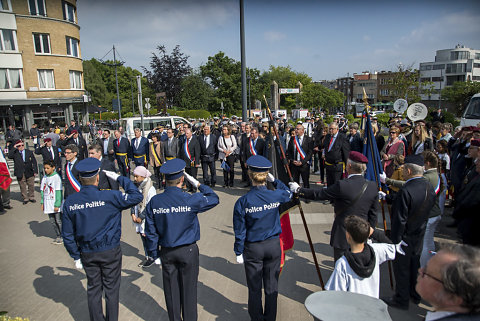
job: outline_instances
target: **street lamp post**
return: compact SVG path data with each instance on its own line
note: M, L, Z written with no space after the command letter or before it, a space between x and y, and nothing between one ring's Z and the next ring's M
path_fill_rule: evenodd
M248 86L248 98L247 102L248 101L249 112L250 118L252 114L251 97L251 90L250 83L251 79L250 75L247 76ZM243 118L242 121L245 121Z
M116 55L115 46L113 46L113 54L114 58L115 74L116 84L117 102L119 117L119 121L121 117L121 108L119 94L118 83L117 66L116 59Z

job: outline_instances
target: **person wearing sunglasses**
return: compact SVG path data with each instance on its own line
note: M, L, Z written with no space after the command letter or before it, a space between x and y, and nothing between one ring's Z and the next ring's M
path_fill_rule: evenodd
M35 175L38 174L37 162L33 152L25 148L24 142L22 140L18 140L14 145L14 149L11 149L8 154L9 158L14 160L14 176L16 176L19 184L23 200L24 205L29 202L36 203L34 192L35 185L34 183Z
M452 244L445 244L428 262L426 266L418 270L416 290L423 300L433 306L434 311L428 311L425 320L440 320L444 321L459 320L480 320L480 249L468 245Z

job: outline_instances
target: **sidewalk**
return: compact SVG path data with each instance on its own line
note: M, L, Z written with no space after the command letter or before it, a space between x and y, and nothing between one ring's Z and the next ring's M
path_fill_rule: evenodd
M75 269L73 262L63 246L51 244L54 233L47 216L41 213L39 203L22 205L19 192L12 191L12 209L0 217L0 282L3 292L0 298L0 311L8 311L10 316L26 317L38 321L46 320L51 321L88 320L85 271ZM249 319L247 309L247 289L243 266L236 264L233 249L234 238L232 224L232 211L234 202L248 190L239 188L227 189L215 188L220 198L220 205L206 213L200 214L201 239L198 243L200 251L200 272L198 286L198 319L202 321L217 320L232 321ZM120 298L120 320L168 320L163 292L161 267L156 266L143 270L137 266L144 256L140 238L134 231L128 213L124 211L121 246L123 253L122 280ZM293 230L295 239L294 249L287 253L287 261L279 282L278 313L277 321L293 320L300 321L313 319L305 309L304 302L308 294L321 290L304 229L296 209L292 215ZM304 211L311 222L308 226L311 234L324 281L328 280L333 268L333 250L328 244L331 224L333 217L332 207L315 202L308 204L302 203ZM409 312L389 308L393 320L422 320L427 308L423 303L418 307L411 304ZM381 296L392 295L389 283L387 265L383 264L381 275ZM452 241L452 230L444 227L448 217L442 222L436 241Z

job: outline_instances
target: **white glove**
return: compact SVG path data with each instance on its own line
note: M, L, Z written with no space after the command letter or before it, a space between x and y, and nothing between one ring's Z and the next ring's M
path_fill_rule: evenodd
M386 178L386 173L384 172L379 175L379 176L381 183L385 184L386 180L387 176Z
M111 179L116 181L120 175L112 171L104 170L103 171L106 175L107 177L111 178Z
M298 183L294 182L290 182L288 183L289 185L290 191L293 193L297 193L299 191L300 187L300 185Z
M385 200L386 193L385 193L381 191L379 191L378 194L380 200Z
M75 263L75 267L78 269L83 269L83 265L81 261L81 259L76 259L78 260L74 260Z
M267 177L267 181L270 182L274 183L273 182L275 181L275 177L270 173L268 173Z
M406 243L402 240L400 243L396 244L395 243L396 252L402 255L405 255L405 251L402 249L402 245L406 247L408 247L408 244Z
M187 180L196 188L198 188L200 186L200 182L190 175L188 173L184 172L184 175Z
M244 263L243 254L241 254L237 256L236 259L237 263L242 264Z

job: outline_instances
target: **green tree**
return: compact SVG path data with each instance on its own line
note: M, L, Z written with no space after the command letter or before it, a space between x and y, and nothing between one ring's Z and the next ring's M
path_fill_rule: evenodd
M179 107L183 109L196 109L209 110L214 94L213 90L210 86L202 77L199 72L193 72L183 79L181 83L181 91L179 97Z
M145 73L151 88L155 90L156 93L165 92L167 104L169 107L179 103L181 88L181 82L186 76L190 74L191 69L187 62L189 57L180 51L180 46L178 45L172 50L171 54L168 54L164 45L157 46L158 54L152 53L150 65L151 70L144 67L142 67Z
M473 95L480 92L480 82L466 81L468 82L454 82L452 86L444 88L441 93L442 99L450 102L454 104L455 108L455 114L460 117L464 110L464 109Z
M299 98L305 108L314 108L318 111L321 107L324 110L329 110L330 113L332 113L335 107L338 107L342 105L344 100L344 96L341 92L334 90L329 89L320 84L314 83L309 83L303 87L302 91Z
M388 88L391 96L393 96L394 101L401 98L407 100L409 104L421 101L421 94L430 95L433 91L433 83L430 81L420 81L419 76L419 71L413 68L413 65L408 66L404 66L401 64L399 64L396 71L393 73L393 77L389 80L388 84Z

